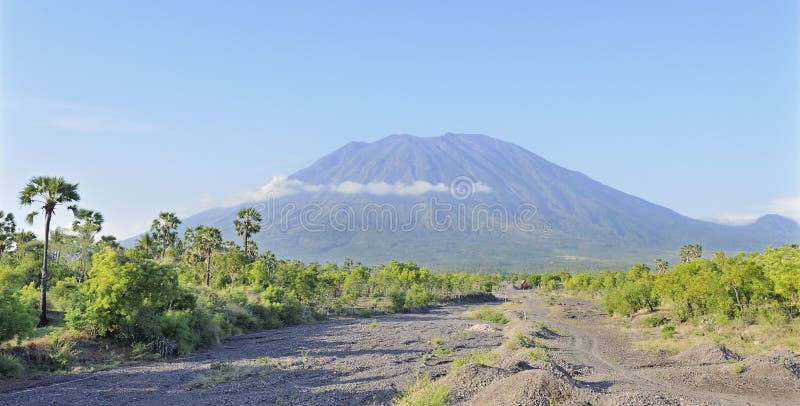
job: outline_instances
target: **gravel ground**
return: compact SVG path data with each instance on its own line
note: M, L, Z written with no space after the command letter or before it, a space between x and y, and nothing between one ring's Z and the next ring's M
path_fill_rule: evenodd
M551 306L547 299L530 292L508 291L506 296L517 303L503 313L511 321L506 327L462 318L465 306L438 307L427 313L392 315L366 319L346 318L232 337L215 347L178 360L117 368L90 374L46 378L22 383L0 385L0 404L72 404L91 405L114 404L308 404L313 405L388 404L421 373L441 379L450 390L448 399L452 404L499 405L599 404L604 405L800 405L800 356L786 352L742 358L717 345L699 346L676 356L635 351L618 321L606 317L594 301L560 298ZM476 351L493 351L499 356L495 365L468 365L447 375L452 358ZM521 333L548 347L546 360L530 358L530 347L508 345ZM209 385L220 372L241 374L237 379ZM454 350L431 356L434 338L441 339L440 350ZM742 374L731 374L731 363L740 361L745 368Z
M458 317L467 308L462 306L447 306L434 309L427 313L391 315L365 319L338 319L257 333L229 337L218 346L179 360L118 368L82 376L63 382L57 377L28 383L36 386L22 390L0 393L0 404L40 405L45 404L70 404L93 405L116 404L304 404L325 405L387 403L413 380L419 371L439 375L446 373L448 361L454 356L435 357L423 362L423 355L433 349L431 339L442 338L441 348L453 349L456 357L474 351L490 350L501 344L502 331L491 334L466 332L475 322ZM213 372L209 369L215 362L226 362L241 368L258 368L263 375L221 384L210 388L198 387L197 381ZM269 367L262 367L259 357L270 357Z

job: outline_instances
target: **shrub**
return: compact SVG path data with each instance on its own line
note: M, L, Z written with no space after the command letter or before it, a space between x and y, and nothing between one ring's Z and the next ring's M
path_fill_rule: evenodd
M606 294L603 300L603 306L607 313L612 314L618 314L627 317L636 312L644 308L652 310L658 303L656 296L653 293L653 283L645 280L638 280L638 281L627 283L620 287L609 290Z
M394 286L389 290L388 295L391 303L390 310L394 312L398 312L402 311L405 307L406 297L406 293L398 286Z
M78 303L85 301L80 288L80 284L75 277L69 277L65 279L57 281L48 293L48 298L52 297L52 301L48 303L53 303L57 308L63 311L67 311L73 308Z
M505 324L510 321L501 314L495 310L488 306L484 305L468 314L470 318L482 320L500 324Z
M82 291L87 297L86 305L70 310L67 320L70 327L77 328L103 336L114 336L122 341L135 342L144 342L153 340L159 334L160 313L177 298L181 296L176 268L153 261L126 257L107 247L93 256L89 277L82 287Z
M643 319L642 323L644 326L653 327L657 327L662 325L666 323L668 320L665 316L661 315L653 315L647 317Z
M5 290L0 292L0 341L4 341L12 338L16 336L21 337L26 337L32 333L38 319L36 308L21 301L17 295Z
M8 354L0 353L0 378L16 378L21 376L24 371L24 367L21 361L16 357L12 355Z
M547 353L545 350L538 348L531 350L527 352L528 357L532 362L541 361L546 361L547 359Z
M671 325L664 325L661 330L661 335L663 339L669 339L673 337L675 333L675 326Z
M159 322L160 330L164 337L169 339L176 343L178 354L182 355L190 353L195 347L194 342L194 332L190 326L190 316L188 311L173 311L171 310L161 315Z
M736 375L739 375L743 373L746 369L743 363L739 362L735 363L734 363L731 369L731 372Z
M431 303L433 296L431 292L419 284L415 284L405 293L405 308L410 309L421 309L425 307Z

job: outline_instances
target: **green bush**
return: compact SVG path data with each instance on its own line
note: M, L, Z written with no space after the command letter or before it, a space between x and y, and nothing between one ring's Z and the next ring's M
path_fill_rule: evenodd
M28 304L22 302L17 294L13 294L7 290L0 291L0 341L4 341L12 338L16 336L25 338L31 334L38 320L36 308Z
M406 294L399 286L394 286L388 291L388 296L390 300L390 310L393 312L399 312L405 310Z
M159 333L160 314L175 300L182 296L176 269L172 266L145 259L132 258L122 255L107 247L93 256L89 277L81 288L87 299L85 305L71 309L67 318L69 326L102 336L112 336L126 342L145 342L153 340Z
M488 306L485 305L471 312L469 315L471 318L476 319L487 321L500 324L505 324L510 321L501 314L495 310Z
M612 314L618 314L627 317L645 308L652 310L658 303L656 296L653 293L653 283L646 280L636 280L638 281L626 283L619 287L609 290L605 295L603 302L603 306L607 313Z
M57 309L61 310L66 312L85 300L80 288L80 284L75 277L70 277L57 281L53 287L48 291L48 299L49 303L53 303Z
M669 339L673 337L676 331L675 326L671 325L664 325L661 330L661 335L663 339Z
M16 378L21 376L24 372L24 367L22 363L19 359L12 355L8 354L0 353L0 378Z
M177 346L177 350L178 354L182 355L190 353L195 347L194 336L194 332L190 326L190 315L189 311L181 310L183 311L168 311L160 316L159 323L160 330L163 336L175 342Z
M433 296L431 292L420 284L413 284L410 289L406 292L404 305L406 309L410 309L414 310L421 309L429 305L433 301Z

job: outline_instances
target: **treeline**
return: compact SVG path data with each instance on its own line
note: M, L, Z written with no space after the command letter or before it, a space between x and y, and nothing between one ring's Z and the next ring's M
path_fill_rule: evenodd
M186 229L182 236L178 233L180 221L174 213L162 212L153 222L151 228L132 249L124 249L113 236L98 237L105 219L95 211L70 207L75 219L71 229L49 229L50 219L58 206L70 206L79 200L77 185L68 184L61 178L34 178L21 194L20 203L33 205L44 218L46 240L40 240L32 233L18 228L12 214L0 214L0 342L15 338L22 340L35 334L50 322L47 309L63 314L63 329L55 331L101 338L166 356L184 354L200 347L215 344L223 337L234 333L273 328L342 313L368 315L377 312L398 312L423 308L434 303L490 293L501 279L499 275L456 273L433 273L410 262L393 262L373 267L347 260L342 264L307 264L293 260L279 259L269 251L261 251L251 237L260 231L260 214L252 208L241 209L233 225L241 242L224 241L219 229L203 225Z
M746 323L787 321L800 315L800 247L792 244L777 248L769 247L762 252L746 253L730 256L720 252L713 254L713 258L702 258L702 248L698 245L687 245L680 250L681 263L671 269L666 261L656 260L654 272L645 264L634 265L628 272L606 271L595 274L584 273L570 274L565 272L556 274L516 275L520 279L525 278L528 284L548 290L563 289L571 292L602 297L604 309L610 314L628 316L643 310L651 311L660 306L667 306L672 310L674 321L683 322L691 319L708 318L718 323L723 323L730 320L739 320Z

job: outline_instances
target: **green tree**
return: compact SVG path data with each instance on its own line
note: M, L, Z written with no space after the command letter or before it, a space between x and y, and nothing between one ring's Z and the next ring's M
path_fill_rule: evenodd
M260 231L262 218L259 212L253 207L240 209L237 214L237 218L234 222L234 228L238 236L240 236L243 240L243 249L248 257L253 258L258 253L252 249L257 248L247 243L249 238Z
M772 282L774 287L774 293L790 306L800 307L800 246L792 244L777 248L769 247L762 254L754 259L761 264L766 274Z
M40 210L45 215L45 225L43 261L40 284L41 294L40 306L41 310L39 325L44 326L48 324L46 295L47 291L49 237L51 220L57 206L66 204L73 211L77 208L72 204L79 201L78 184L67 183L63 177L51 177L42 176L32 178L26 185L20 193L19 199L21 206L38 206L36 211L31 212L25 219L30 225Z
M160 251L159 255L163 258L166 254L167 250L171 248L175 249L178 239L177 229L181 222L181 221L174 212L160 212L157 218L153 220L151 227L151 233L155 240L156 244L160 246Z
M13 213L6 214L2 211L0 211L0 260L3 255L12 245L14 240L14 234L16 231L16 225Z
M72 224L73 231L77 233L79 238L78 267L78 281L84 281L87 271L87 265L91 257L91 252L96 234L102 230L102 226L104 219L101 213L86 209L78 209L75 213L75 219Z
M218 285L225 285L227 284L234 285L242 278L247 261L243 252L234 243L224 249L224 253L216 256L214 260L215 267L223 277L214 277L215 280Z
M115 250L121 250L122 247L115 236L105 235L100 238L97 245L101 249L105 247L109 247Z
M36 239L36 236L33 232L25 230L21 230L13 234L12 240L14 249L13 252L17 260L21 260L27 252L37 252L44 245Z
M107 247L93 256L89 277L81 289L88 299L84 309L74 308L66 317L71 327L92 332L102 336L114 336L126 341L143 341L153 339L158 332L158 316L166 310L181 294L177 273L173 266L159 263L152 260L127 257Z
M211 280L211 263L213 255L222 248L223 242L220 229L203 225L200 225L194 228L190 228L186 230L185 237L190 248L190 255L195 259L201 261L205 261L206 265L205 284L209 287Z

